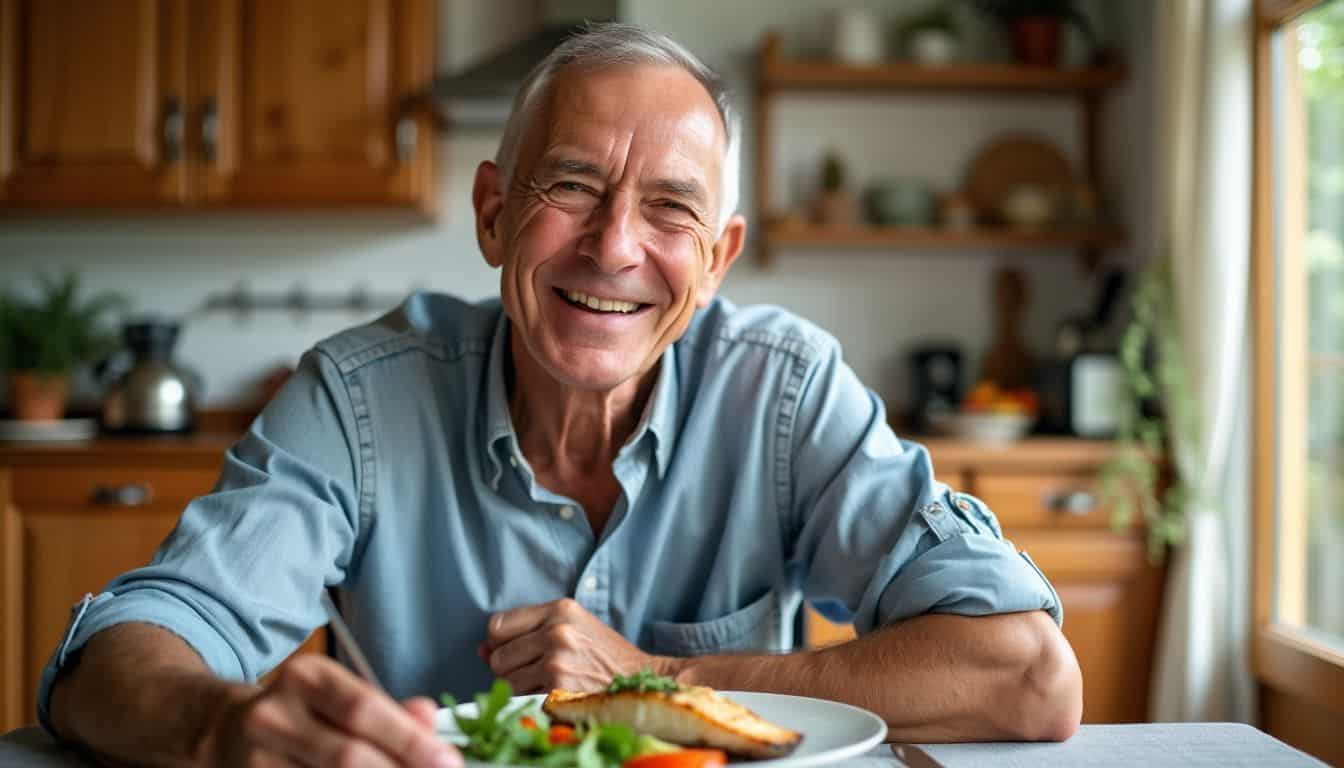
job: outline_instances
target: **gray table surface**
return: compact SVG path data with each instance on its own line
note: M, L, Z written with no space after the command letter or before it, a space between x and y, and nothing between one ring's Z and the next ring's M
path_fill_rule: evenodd
M1087 768L1094 766L1259 766L1265 768L1312 766L1325 767L1323 763L1247 725L1231 723L1194 723L1190 724L1084 725L1072 739L1063 743L994 743L879 747L866 756L845 761L846 768L923 768L975 766L1053 766ZM0 768L89 768L93 763L52 741L42 730L29 727L0 736Z

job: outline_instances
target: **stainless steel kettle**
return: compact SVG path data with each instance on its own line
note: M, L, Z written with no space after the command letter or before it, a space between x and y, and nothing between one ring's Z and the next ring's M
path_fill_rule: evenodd
M195 372L176 364L171 357L180 329L179 323L162 320L148 320L124 324L122 332L126 348L99 366L98 377L106 387L102 410L102 426L105 431L128 433L180 433L194 430L196 422L196 405L201 391L200 378Z

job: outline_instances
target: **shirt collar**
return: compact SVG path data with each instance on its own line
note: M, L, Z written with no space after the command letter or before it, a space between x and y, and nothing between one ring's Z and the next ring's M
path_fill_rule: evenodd
M493 336L488 365L486 388L486 461L489 475L488 480L492 487L497 488L503 469L500 459L500 442L505 442L504 451L511 452L516 450L513 426L509 406L505 376L508 352L509 324L507 313L501 307Z
M643 438L646 432L651 432L656 442L654 452L660 477L665 476L675 443L675 428L679 395L679 379L676 362L675 342L665 350L660 360L658 378L636 432L635 442Z
M505 452L519 451L512 420L505 377L508 362L510 327L507 314L501 307L491 346L486 385L486 459L489 483L496 488L504 468L500 460L501 441ZM655 385L630 444L635 445L651 432L655 441L654 454L660 476L665 475L674 448L676 415L678 408L679 386L676 362L676 344L671 344L662 355Z

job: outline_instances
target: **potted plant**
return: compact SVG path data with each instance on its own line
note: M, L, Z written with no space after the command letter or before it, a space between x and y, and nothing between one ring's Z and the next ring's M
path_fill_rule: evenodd
M902 44L909 57L918 63L930 65L947 65L957 58L959 45L959 32L950 6L939 4L907 20L901 25L900 34Z
M70 375L76 367L106 355L116 347L116 337L104 329L103 320L111 311L124 307L125 299L117 294L106 292L81 300L78 279L72 271L59 278L38 275L39 289L36 298L26 299L6 291L0 293L0 369L8 373L10 408L19 420L49 420L64 416L68 394Z
M1014 53L1018 61L1029 66L1054 67L1058 65L1060 45L1060 28L1066 22L1075 25L1091 42L1095 39L1087 19L1079 9L1075 0L971 0L974 6L1006 26L1010 32Z
M837 151L831 149L823 157L821 169L821 192L816 201L814 215L816 222L824 226L837 227L852 227L858 222L857 203L853 195L847 188L847 173L843 159Z

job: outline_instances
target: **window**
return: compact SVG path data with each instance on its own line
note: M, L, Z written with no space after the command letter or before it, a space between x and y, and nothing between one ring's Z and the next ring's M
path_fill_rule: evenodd
M1324 641L1344 644L1344 2L1328 2L1310 10L1283 26L1274 44L1274 178L1273 193L1277 331L1276 360L1278 424L1275 582L1273 612L1276 621L1318 634Z
M1256 346L1255 457L1257 676L1264 682L1303 696L1344 706L1344 1L1260 0L1256 63L1256 189L1254 274Z

